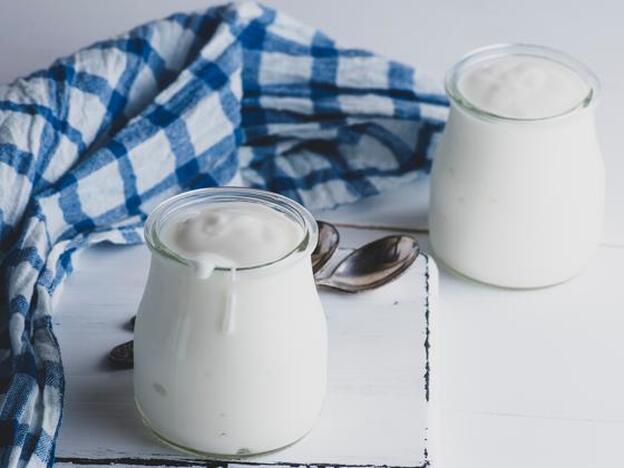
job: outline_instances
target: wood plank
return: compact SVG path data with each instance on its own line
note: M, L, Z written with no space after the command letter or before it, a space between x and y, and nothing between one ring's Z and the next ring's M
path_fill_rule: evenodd
M424 395L425 358L424 275L427 264L423 256L399 281L378 290L353 296L327 292L322 293L330 330L330 389L322 418L309 436L294 446L276 454L254 459L254 463L358 465L385 465L417 467L424 463L426 411ZM151 463L153 459L195 464L194 460L158 443L142 425L134 409L131 371L111 371L107 365L106 354L111 347L132 337L126 322L135 311L144 284L149 258L145 246L119 248L103 246L87 250L77 263L75 274L69 279L55 317L55 324L61 345L67 378L65 414L57 454L61 462L87 465L103 463L107 460L114 464ZM342 229L342 256L351 248L385 234L359 229Z
M624 262L624 249L601 247L583 275L563 284L545 289L516 291L490 287L460 277L440 266L440 301L438 355L439 410L436 416L438 441L444 448L441 464L446 467L490 466L547 468L563 466L572 468L624 466L624 453L621 449L621 437L624 432L624 376L621 371L624 355L622 342L624 293L619 272Z

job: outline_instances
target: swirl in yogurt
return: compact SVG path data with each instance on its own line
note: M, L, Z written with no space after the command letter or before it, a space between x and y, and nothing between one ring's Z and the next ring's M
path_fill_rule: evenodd
M570 68L565 65L555 61L528 55L513 55L483 60L469 67L459 81L458 89L462 96L473 106L480 110L506 118L521 119L541 119L563 114L579 106L588 95L590 88L589 84Z
M167 247L184 258L194 266L197 276L204 279L210 276L215 267L236 269L266 264L281 258L293 251L302 240L303 234L301 227L283 213L266 206L249 202L226 202L212 204L198 208L194 207L182 212L175 218L166 222L160 237Z

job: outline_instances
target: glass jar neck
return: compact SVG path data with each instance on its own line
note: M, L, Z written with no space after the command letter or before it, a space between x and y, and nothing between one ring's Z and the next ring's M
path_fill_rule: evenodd
M594 106L597 101L600 91L600 84L598 78L587 66L565 53L548 47L526 44L499 44L478 49L468 54L450 69L446 76L445 83L446 92L451 100L458 108L484 120L517 123L545 122L571 115ZM580 97L577 103L561 112L543 117L529 118L517 118L498 114L479 107L470 101L461 91L459 83L464 73L477 64L510 56L520 56L537 58L554 62L565 67L577 75L587 84L588 90L586 94Z
M160 234L166 223L182 210L194 207L199 207L214 203L244 202L258 204L273 209L286 216L301 227L302 233L301 240L294 249L282 256L262 264L240 267L236 268L237 273L242 272L260 271L266 269L284 266L299 259L309 258L317 243L318 233L318 228L315 220L311 213L298 203L282 195L262 190L237 187L224 187L222 188L207 188L194 190L182 193L166 200L157 206L147 218L144 231L146 242L153 254L177 263L192 266L191 261L168 247L161 239ZM224 267L216 265L215 271L231 271L232 267Z

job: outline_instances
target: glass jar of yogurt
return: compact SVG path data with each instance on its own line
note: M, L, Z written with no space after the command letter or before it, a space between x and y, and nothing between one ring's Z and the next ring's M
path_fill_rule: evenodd
M258 190L237 188L198 189L173 197L157 207L147 219L145 237L152 254L149 276L136 320L134 354L134 380L136 404L145 422L162 440L179 448L198 453L239 456L262 453L284 447L303 437L311 428L321 410L326 387L327 334L325 318L315 285L311 264L311 254L317 242L317 225L311 214L300 205L283 196Z
M446 87L451 103L449 119L435 155L432 171L430 230L432 248L441 261L460 273L481 281L505 287L528 288L552 285L573 277L583 269L599 240L602 226L604 187L604 169L595 130L594 111L599 89L598 80L587 67L562 52L534 45L501 45L478 50L470 54L451 69L447 76Z

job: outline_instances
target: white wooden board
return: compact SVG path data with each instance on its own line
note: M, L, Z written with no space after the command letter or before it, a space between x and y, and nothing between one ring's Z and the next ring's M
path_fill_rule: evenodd
M424 466L428 461L425 450L433 453L431 440L425 447L428 421L426 391L428 382L427 322L436 314L429 308L434 306L437 272L433 263L422 254L413 266L397 281L378 290L356 295L348 295L324 291L320 294L327 314L330 341L328 394L321 418L311 433L300 442L281 452L248 460L241 463L359 465ZM162 445L143 427L134 408L131 371L110 370L105 357L112 346L132 338L125 324L135 311L142 291L150 257L145 247L118 247L106 246L89 249L77 260L75 273L68 281L55 315L55 327L61 346L67 382L64 419L56 457L61 463L88 464L194 464L193 458ZM385 234L353 229L342 229L342 245L348 248Z

